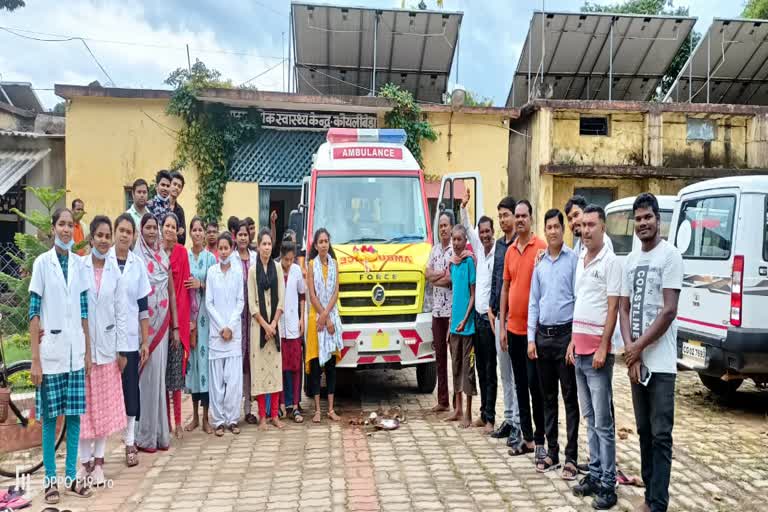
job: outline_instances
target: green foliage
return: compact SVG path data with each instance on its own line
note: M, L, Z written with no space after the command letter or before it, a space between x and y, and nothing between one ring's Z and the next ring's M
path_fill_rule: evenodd
M587 0L581 8L581 12L606 12L620 14L655 15L678 16L689 16L689 7L675 7L673 0L627 0L621 3L613 4L598 4ZM692 36L685 41L672 61L661 82L659 92L654 96L653 100L661 100L672 85L684 66L689 56L702 37L699 32L693 31ZM766 3L768 0L752 0Z
M25 6L24 0L0 0L0 11L5 10L9 11L13 11L17 9Z
M66 191L61 189L53 189L49 187L26 187L43 205L47 212L35 210L27 214L16 209L10 210L33 225L38 231L36 236L21 232L15 234L14 241L21 255L8 254L19 268L22 277L17 277L9 273L4 272L0 273L0 287L3 291L3 299L0 303L0 313L2 317L0 324L0 330L4 333L16 333L25 331L28 324L29 293L28 291L34 259L51 248L53 244L52 224L51 217L58 201L65 197ZM77 249L83 245L78 243Z
M60 102L56 103L52 110L52 113L56 114L65 115L66 113L66 104L65 100Z
M761 19L768 19L768 0L747 0L742 13L742 18Z
M478 94L469 90L465 90L465 98L464 105L472 107L489 107L493 106L493 101L491 98L478 96Z
M423 118L422 111L410 92L390 83L385 85L380 89L379 96L387 99L394 104L392 109L385 114L385 123L388 128L403 128L407 135L406 146L423 169L423 163L421 145L422 139L433 141L437 140L437 134L427 120Z
M207 68L203 62L197 60L191 69L180 68L171 73L165 82L175 88L166 112L182 119L183 125L177 136L176 160L171 166L178 170L192 164L199 172L199 185L196 197L197 201L197 213L205 220L219 220L222 212L223 197L228 177L228 169L231 158L239 145L255 136L260 128L258 116L250 109L247 115L237 118L231 115L230 108L225 105L200 102L196 97L197 92L206 88L232 88L231 80L222 80L220 73L216 70Z

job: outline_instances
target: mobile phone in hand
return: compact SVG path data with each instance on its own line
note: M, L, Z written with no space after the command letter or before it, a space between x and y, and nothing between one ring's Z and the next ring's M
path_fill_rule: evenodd
M652 375L652 372L643 364L641 364L640 369L640 376L639 383L644 386L648 386Z

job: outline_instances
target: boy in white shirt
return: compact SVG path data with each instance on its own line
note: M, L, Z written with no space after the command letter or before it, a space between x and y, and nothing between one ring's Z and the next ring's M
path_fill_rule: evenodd
M206 280L206 292L205 301L210 320L209 359L209 378L210 408L216 435L221 437L227 427L233 434L239 434L238 425L243 389L242 377L241 316L244 305L242 274L234 269L230 258L234 245L231 235L226 232L219 236L217 244L220 262L209 269Z

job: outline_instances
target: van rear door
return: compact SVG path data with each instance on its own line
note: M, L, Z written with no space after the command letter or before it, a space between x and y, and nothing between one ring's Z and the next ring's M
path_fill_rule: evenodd
M442 176L440 187L440 195L433 221L433 230L436 242L438 238L439 215L444 211L451 211L454 218L454 223L461 223L460 206L466 190L470 191L470 201L468 208L471 225L476 225L477 221L483 214L483 204L482 179L479 173L473 172L455 173Z
M720 347L725 339L730 325L731 309L731 283L737 232L734 225L739 217L740 199L739 188L700 191L683 196L673 221L676 227L674 243L682 253L684 261L684 279L678 309L678 318L681 337L693 342L693 346L700 346L701 339L705 339L709 345Z

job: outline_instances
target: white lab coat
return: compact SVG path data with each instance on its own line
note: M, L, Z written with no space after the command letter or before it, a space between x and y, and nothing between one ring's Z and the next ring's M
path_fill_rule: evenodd
M126 297L125 306L125 315L126 335L122 342L118 339L117 352L137 352L140 347L140 322L138 304L138 300L149 295L152 291L144 264L132 251L128 251L126 262L120 278L123 291ZM119 272L119 267L114 246L108 253L108 261L112 263Z
M94 270L93 259L91 255L87 255L82 258L89 284L88 295L88 320L92 362L101 365L116 361L119 346L124 346L126 342L126 297L123 287L119 267L107 257L104 263L100 286L97 292Z
M209 317L209 360L235 356L242 356L242 335L241 316L245 302L242 278L242 270L238 273L232 265L226 273L222 271L221 264L216 264L208 270L206 281L205 306ZM220 333L225 328L229 328L233 335L231 341L224 341Z
M34 263L28 291L36 293L42 297L40 320L40 328L45 331L40 343L40 358L43 373L48 375L66 373L84 368L85 346L85 337L82 327L80 304L80 294L89 288L82 259L70 251L68 265L68 279L65 279L54 248L38 256Z

